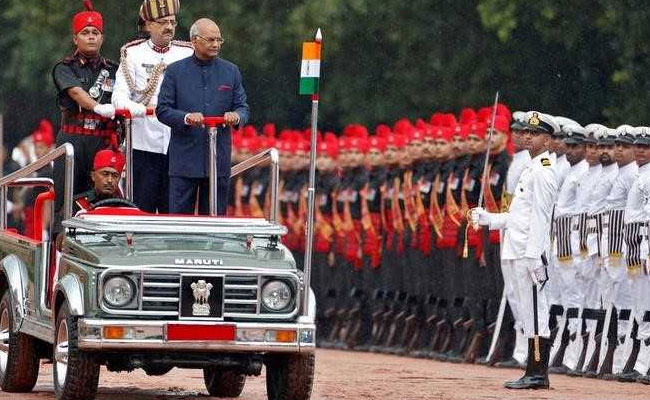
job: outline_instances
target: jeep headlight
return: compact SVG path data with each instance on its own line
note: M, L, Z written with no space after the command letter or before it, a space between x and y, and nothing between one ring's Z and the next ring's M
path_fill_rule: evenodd
M269 311L280 311L286 308L292 302L292 291L290 286L285 281L274 280L266 283L262 289L261 298L264 305Z
M133 299L135 292L133 282L126 278L121 276L118 276L107 279L104 284L103 293L104 300L112 307L123 307L130 303Z

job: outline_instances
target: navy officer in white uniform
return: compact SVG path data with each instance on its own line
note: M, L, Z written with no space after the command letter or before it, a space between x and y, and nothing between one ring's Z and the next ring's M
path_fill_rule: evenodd
M548 362L550 349L549 308L543 286L547 278L544 259L550 252L550 227L553 208L558 192L558 180L547 147L552 135L558 131L559 127L552 116L534 111L526 113L525 122L527 126L525 138L532 160L530 165L521 175L508 211L503 213L490 213L481 208L474 208L471 213L472 222L494 229L506 229L502 243L502 263L507 263L513 270L517 297L523 322L524 334L528 339L528 355L525 375L518 380L505 383L505 387L512 389L549 389L548 370Z

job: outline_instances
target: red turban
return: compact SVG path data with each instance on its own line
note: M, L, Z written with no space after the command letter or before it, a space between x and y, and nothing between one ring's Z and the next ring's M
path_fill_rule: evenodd
M97 152L94 159L93 168L95 171L104 168L112 168L116 170L121 173L125 164L125 159L122 153L114 151L110 149L106 149Z
M103 17L99 12L95 11L93 6L90 0L84 0L83 3L86 10L78 13L74 15L72 24L73 34L77 34L86 27L91 26L96 28L103 33Z

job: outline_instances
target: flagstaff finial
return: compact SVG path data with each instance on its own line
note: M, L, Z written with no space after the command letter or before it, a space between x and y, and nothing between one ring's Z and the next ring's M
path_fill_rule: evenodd
M322 41L322 33L320 28L318 28L315 38L315 41L319 43Z

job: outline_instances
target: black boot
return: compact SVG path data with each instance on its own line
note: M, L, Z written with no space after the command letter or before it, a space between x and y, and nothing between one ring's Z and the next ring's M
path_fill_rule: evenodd
M548 389L550 385L548 377L548 367L551 343L549 338L539 338L539 360L535 360L535 339L529 339L528 346L528 358L525 375L521 378L515 381L506 382L504 386L508 389Z

